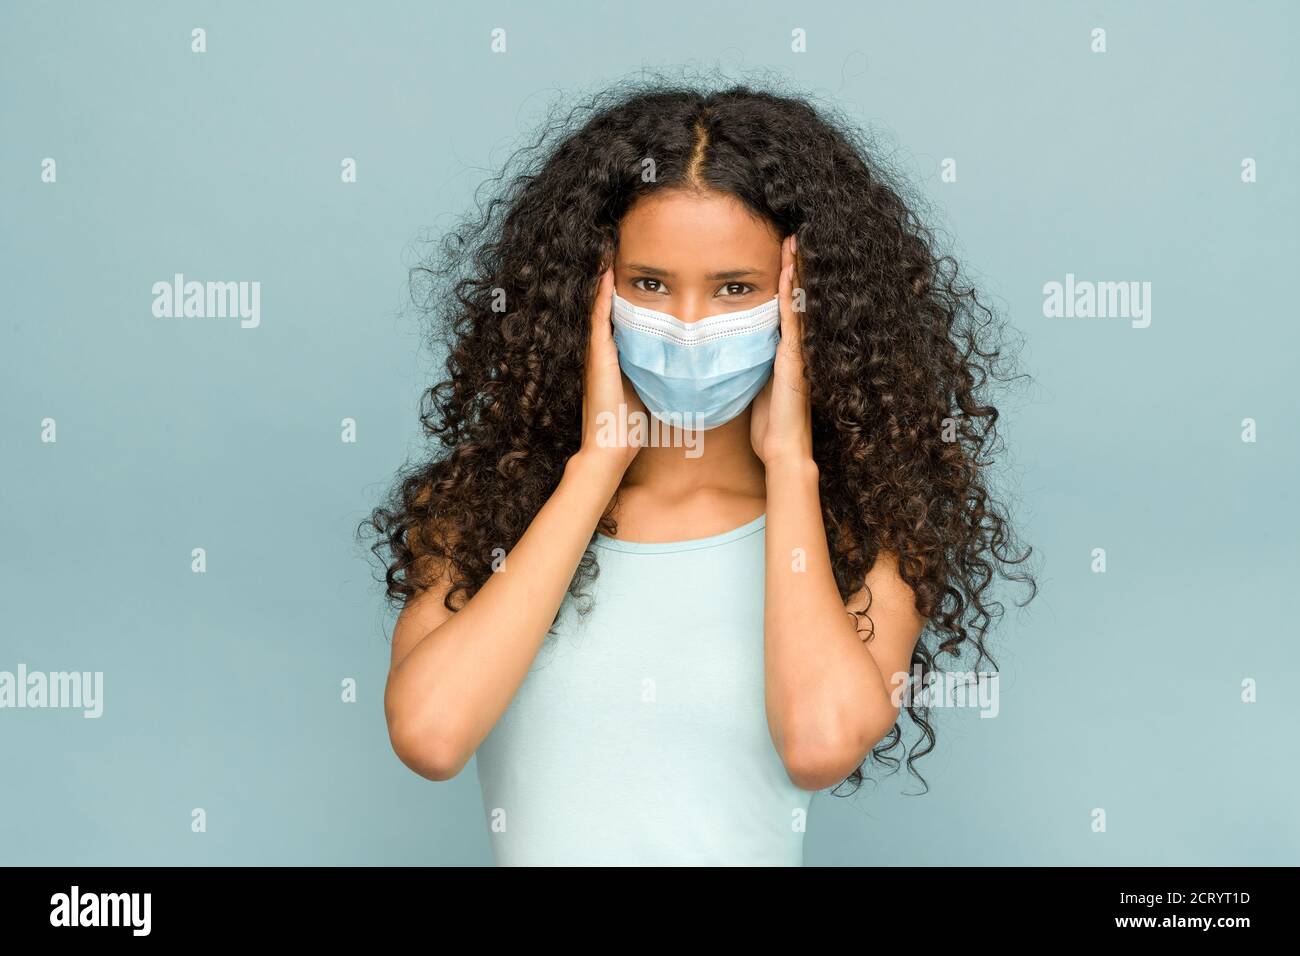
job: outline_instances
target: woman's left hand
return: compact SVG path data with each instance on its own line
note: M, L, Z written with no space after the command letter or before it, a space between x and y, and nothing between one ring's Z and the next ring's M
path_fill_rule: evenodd
M796 312L793 306L793 292L798 283L795 236L791 235L782 242L782 267L778 291L780 311L780 342L777 349L772 376L752 403L751 442L756 455L770 468L777 461L812 461L811 407L802 351L803 312Z

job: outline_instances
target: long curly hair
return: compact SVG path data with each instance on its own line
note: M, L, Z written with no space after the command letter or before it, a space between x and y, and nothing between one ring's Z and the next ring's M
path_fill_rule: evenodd
M404 467L386 503L373 511L360 528L383 565L388 600L397 605L444 576L451 584L443 603L457 611L491 576L494 553L512 548L561 480L565 462L579 448L583 366L598 272L616 242L620 219L633 202L660 189L714 189L732 195L785 234L796 233L806 308L804 344L824 521L839 591L848 602L883 551L893 553L927 623L913 656L912 671L924 685L938 675L936 657L973 651L973 670L996 665L985 640L1004 608L989 592L998 574L1037 590L1032 573L1013 568L1029 559L990 490L987 471L999 447L998 412L984 393L992 381L1008 379L1001 324L915 214L864 133L805 100L743 85L716 89L659 80L603 91L567 114L552 115L536 142L514 153L490 198L443 236L438 249L412 269L414 299L433 320L436 346L446 349L446 378L422 395L420 419L431 449L427 459ZM912 696L902 706L921 732L906 764L928 790L914 763L935 747L925 696ZM569 586L570 596L583 599L598 570L595 551L589 546ZM901 720L871 754L897 771ZM617 524L607 512L596 530L614 536ZM846 781L855 791L864 779L861 766Z

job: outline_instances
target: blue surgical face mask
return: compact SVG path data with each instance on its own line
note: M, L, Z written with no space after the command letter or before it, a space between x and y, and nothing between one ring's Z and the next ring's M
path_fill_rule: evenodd
M636 306L615 293L612 308L613 334L621 366L650 413L662 422L691 429L713 428L726 423L745 410L770 377L779 340L780 317L778 297L750 309L709 316L694 323L686 323L669 314Z

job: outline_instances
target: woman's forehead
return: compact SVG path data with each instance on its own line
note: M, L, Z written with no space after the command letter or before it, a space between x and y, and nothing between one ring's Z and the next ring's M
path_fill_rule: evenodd
M618 257L621 264L634 263L667 273L715 273L748 269L767 269L779 261L780 237L772 226L749 210L735 197L719 192L699 193L676 190L667 190L643 198L633 205L620 223Z

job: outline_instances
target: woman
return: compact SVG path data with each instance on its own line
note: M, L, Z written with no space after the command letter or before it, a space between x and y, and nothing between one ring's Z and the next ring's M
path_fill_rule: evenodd
M938 652L987 654L983 640L1000 606L984 597L994 575L1019 562L1007 520L989 496L983 471L998 412L976 394L994 373L998 350L982 340L990 317L858 141L803 101L740 87L713 93L659 86L596 100L590 115L511 182L480 220L452 233L430 302L449 329L448 379L430 390L422 422L442 448L403 477L390 502L369 519L386 553L388 595L400 603L385 703L392 745L403 763L433 781L454 778L474 754L497 862L504 864L801 864L805 815L814 791L859 781L868 756L894 764L902 707L921 728L924 755L935 740L922 702L906 697L909 671L928 677Z

